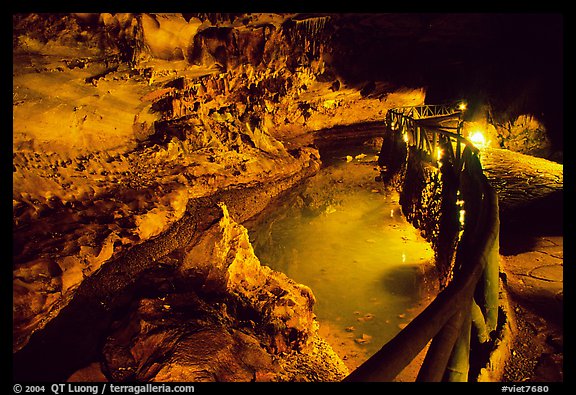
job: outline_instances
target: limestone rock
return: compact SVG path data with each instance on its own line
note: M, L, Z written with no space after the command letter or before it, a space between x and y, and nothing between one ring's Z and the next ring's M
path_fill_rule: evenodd
M521 153L545 158L548 157L551 151L551 142L546 131L545 127L534 115L524 114L519 116L505 125L498 125L497 129L499 133L501 147L517 152Z
M201 270L206 279L202 287L203 292L213 293L224 292L232 296L239 308L255 316L253 321L258 322L258 326L268 345L276 352L287 351L291 349L304 350L309 347L309 337L315 332L314 323L313 306L316 300L308 287L296 283L283 274L261 265L251 246L246 228L237 224L230 218L226 206L222 205L223 216L219 223L208 231L206 236L185 258L181 269L184 273Z
M226 206L221 204L222 218L207 231L200 242L183 253L181 266L169 281L175 288L168 294L161 293L140 299L134 311L114 324L115 330L108 336L104 349L106 371L114 380L161 381L339 381L349 372L328 344L319 338L318 326L313 313L314 296L309 288L296 283L283 274L261 265L254 253L245 228L233 221ZM160 285L151 289L163 289Z
M147 14L143 14L141 18L144 38L144 42L150 50L150 54L157 58L168 60L172 60L185 59L192 50L191 46L194 37L202 23L196 18L192 18L187 22L181 14L157 14L153 15Z

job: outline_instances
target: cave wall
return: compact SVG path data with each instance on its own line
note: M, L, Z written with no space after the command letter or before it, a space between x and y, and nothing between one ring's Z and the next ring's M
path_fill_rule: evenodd
M427 103L443 103L462 98L468 101L467 121L488 120L501 131L502 148L548 157L560 158L563 147L564 93L564 16L558 12L538 13L531 12L487 13L415 13L361 14L344 14L339 16L332 43L332 66L341 78L361 84L368 80L424 87L427 93ZM507 143L512 125L525 123L525 117L532 118L540 124L540 132L518 134ZM538 149L529 146L544 135L546 139ZM527 145L519 144L520 136L529 137Z
M23 14L14 16L13 233L13 324L14 377L19 380L64 380L96 367L98 377L117 380L302 381L337 381L348 372L340 359L318 335L311 297L296 310L291 297L299 298L300 287L272 272L260 276L272 294L257 294L262 300L288 300L286 305L272 308L224 286L216 294L202 293L202 270L177 271L174 267L206 268L213 283L227 284L228 272L219 266L208 248L191 248L207 239L223 248L237 242L209 230L222 200L228 206L230 222L240 223L262 210L270 199L316 172L320 164L318 150L304 143L290 143L290 136L305 134L322 127L378 119L386 107L424 101L422 89L400 90L385 98L362 96L356 88L337 87L332 79L315 77L325 72L314 40L301 39L320 25L297 22L298 30L289 39L304 45L301 49L289 46L282 26L288 15L264 14L255 19L234 17L226 22L193 16L112 14L88 15ZM261 273L246 239L241 245L236 265ZM217 355L230 361L242 354L241 363L218 363ZM179 315L178 304L196 314L192 317ZM205 308L214 297L224 309ZM190 371L190 364L204 366L198 371ZM181 249L190 248L184 263ZM161 322L168 318L178 330ZM203 333L190 333L205 325ZM311 44L312 57L304 56ZM134 345L124 344L115 335Z
M240 14L105 14L16 14L13 19L16 33L28 32L28 38L19 42L36 49L39 45L55 41L60 45L72 45L98 53L114 54L119 58L134 65L153 59L176 61L181 60L189 64L215 66L227 71L241 64L261 65L278 69L281 63L293 72L299 67L319 61L320 65L317 74L339 85L354 85L369 92L375 86L425 88L430 102L443 102L465 97L469 102L470 114L481 114L486 105L490 106L494 124L514 123L520 116L533 117L544 126L553 151L563 149L563 15L558 13L537 14L533 13L408 13L364 14L360 13L294 14L266 13Z

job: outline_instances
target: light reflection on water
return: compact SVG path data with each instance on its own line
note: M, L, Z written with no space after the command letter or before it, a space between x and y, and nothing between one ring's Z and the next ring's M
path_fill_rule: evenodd
M325 325L340 332L342 337L368 356L374 353L395 335L413 316L413 312L422 304L424 296L423 272L433 261L433 253L428 243L422 239L417 230L407 223L401 214L396 191L383 191L382 184L373 180L377 174L373 154L360 160L343 157L335 164L324 168L301 189L289 198L249 234L256 253L262 263L286 274L296 281L310 287L316 297L315 312L321 327Z

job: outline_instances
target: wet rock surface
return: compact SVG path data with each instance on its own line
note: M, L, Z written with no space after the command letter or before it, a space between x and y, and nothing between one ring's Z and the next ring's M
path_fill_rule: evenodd
M563 227L563 179L563 165L559 163L542 158L502 149L487 148L481 151L481 160L484 171L490 182L498 193L502 232L512 235L522 229L534 234L561 234ZM509 249L514 249L512 242Z

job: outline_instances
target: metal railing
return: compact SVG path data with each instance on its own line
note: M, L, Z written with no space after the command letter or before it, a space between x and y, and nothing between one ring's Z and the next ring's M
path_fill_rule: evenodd
M464 110L464 102L460 100L450 103L434 105L405 106L389 110L389 112L400 113L406 116L416 119L456 114L456 113L461 114Z
M389 110L386 115L386 124L391 131L401 133L404 137L404 141L410 146L414 146L419 150L428 154L431 162L437 164L439 160L452 161L456 169L460 168L461 162L462 144L469 147L474 153L478 153L478 149L462 135L463 119L462 101L449 104L435 105L423 105L411 107L402 107Z
M428 344L429 347L418 374L417 381L469 381L471 342L484 343L490 340L490 334L495 333L498 319L499 269L499 229L498 198L483 172L480 162L478 149L461 135L462 125L462 112L453 106L419 106L388 110L387 125L390 130L403 134L405 143L429 154L430 161L438 165L450 162L458 177L467 217L456 250L452 280L427 307L390 341L349 375L344 381L392 381ZM442 158L434 158L435 149L444 149ZM454 132L445 125L456 128ZM465 149L459 149L463 142ZM473 332L476 336L471 338Z

